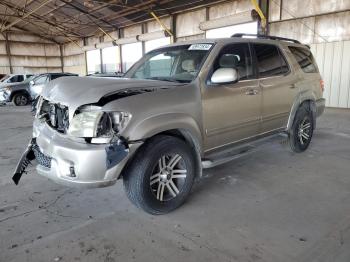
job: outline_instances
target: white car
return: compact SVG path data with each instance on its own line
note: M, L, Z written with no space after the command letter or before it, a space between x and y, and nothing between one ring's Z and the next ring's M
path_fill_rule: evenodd
M0 80L0 86L1 86L12 83L17 83L22 82L33 75L34 74L8 74Z

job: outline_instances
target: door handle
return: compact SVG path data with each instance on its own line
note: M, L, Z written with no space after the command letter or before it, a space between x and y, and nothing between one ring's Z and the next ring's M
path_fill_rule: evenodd
M248 95L256 95L260 92L259 91L254 89L250 89L246 91L245 94Z

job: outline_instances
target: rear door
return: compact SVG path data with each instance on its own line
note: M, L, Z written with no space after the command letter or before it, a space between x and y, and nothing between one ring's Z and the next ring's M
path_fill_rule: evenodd
M223 47L215 59L213 66L209 74L207 82L202 90L203 118L205 133L205 148L208 150L239 141L257 135L259 130L260 121L261 93L259 89L259 82L256 77L252 64L252 58L250 48L247 43L235 43ZM210 81L211 75L219 68L233 68L237 70L238 74L238 83L213 84Z
M262 123L260 133L264 133L276 130L286 126L292 105L296 95L297 95L298 91L294 84L296 80L291 68L290 68L286 59L277 45L255 43L251 45L255 54L257 68L259 79L259 85L262 92Z

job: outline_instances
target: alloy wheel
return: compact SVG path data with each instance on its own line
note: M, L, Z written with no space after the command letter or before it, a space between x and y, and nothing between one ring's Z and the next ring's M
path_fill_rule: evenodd
M27 105L28 101L27 97L23 95L20 95L16 97L16 103L17 105L22 106Z
M150 178L150 184L151 190L154 196L160 201L168 201L176 197L181 191L185 183L186 178L187 174L187 170L185 162L182 157L178 154L172 154L170 155L163 155L158 161L154 169Z
M307 143L311 138L311 123L309 117L305 117L301 123L299 124L298 133L298 137L301 145L303 145Z

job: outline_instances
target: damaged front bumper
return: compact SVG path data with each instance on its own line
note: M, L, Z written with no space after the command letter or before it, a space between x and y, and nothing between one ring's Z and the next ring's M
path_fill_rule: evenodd
M14 177L14 182L18 184L19 179L29 162L35 158L38 163L36 170L39 174L48 178L60 184L79 187L103 187L113 185L119 177L128 160L142 143L138 143L126 144L120 141L110 144L92 144L84 142L71 140L52 129L46 123L35 123L39 121L35 119L34 126L34 137L18 164Z

